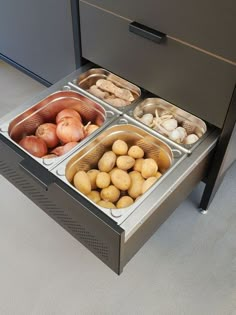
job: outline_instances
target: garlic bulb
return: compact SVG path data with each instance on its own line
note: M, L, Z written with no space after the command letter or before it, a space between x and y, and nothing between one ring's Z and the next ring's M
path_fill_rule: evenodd
M187 134L186 130L182 127L178 127L175 129L179 132L180 136L180 142L183 142L184 138L188 135Z
M173 132L172 130L169 136L169 139L178 143L181 143L181 136L182 136L180 131L179 131L177 127L175 130L174 128Z
M141 122L145 124L146 125L150 126L152 124L153 120L153 115L150 113L146 113L148 114L145 114L140 118Z
M168 131L172 131L178 127L178 123L177 120L172 118L173 119L169 119L162 122L161 125Z
M162 125L158 123L159 124L154 124L156 125L152 128L155 130L168 137L170 136L170 132L168 131L163 127L162 126Z
M184 143L187 144L193 144L194 143L199 139L197 135L193 134L188 135L184 140Z

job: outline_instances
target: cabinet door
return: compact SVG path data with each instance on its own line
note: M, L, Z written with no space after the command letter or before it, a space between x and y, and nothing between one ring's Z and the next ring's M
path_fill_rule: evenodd
M235 62L236 60L236 24L235 20L236 12L236 2L233 0L191 0L147 0L143 1L127 0L112 1L108 0L88 0L88 2L120 15L129 19L143 24L160 31L168 35L179 39Z
M53 0L47 0L35 1L23 0L19 1L15 0L1 1L0 18L0 53L10 59L39 76L48 81L53 83L76 69L75 61L73 35L72 27L71 6L69 0L63 0L59 1Z

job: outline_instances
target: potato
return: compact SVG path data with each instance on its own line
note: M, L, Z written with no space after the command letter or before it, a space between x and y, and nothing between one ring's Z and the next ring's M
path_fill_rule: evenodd
M116 207L113 203L108 201L100 200L101 201L97 202L98 205L105 208L115 209Z
M105 188L109 186L110 184L110 175L108 173L104 172L101 172L97 175L96 182L97 187L103 189L101 188Z
M117 140L113 143L112 147L112 151L117 155L126 155L128 151L128 146L125 141L121 140Z
M157 181L157 177L148 177L150 178L146 179L142 186L142 194L143 194Z
M128 155L136 159L141 158L143 158L144 154L144 151L139 146L135 145L133 147L132 145L128 151Z
M160 150L158 153L158 169L159 169L161 173L163 173L167 170L168 170L172 163L171 157L167 155L168 154L164 151L166 150Z
M110 177L111 175L114 171L118 169L118 167L116 165L109 173Z
M131 179L138 181L143 181L144 179L142 176L140 172L136 171L132 171L128 173L130 174L128 175L132 178Z
M142 166L142 164L144 160L143 158L139 158L135 160L135 163L133 169L135 171L141 172Z
M116 164L118 168L123 170L127 170L133 167L135 163L135 159L127 155L122 155L124 156L119 156L116 161Z
M133 171L129 173L129 175L131 179L131 184L129 190L128 188L128 192L129 196L135 199L136 198L142 194L142 188L144 181L144 180L139 172L135 171Z
M133 202L134 202L132 198L128 196L125 196L121 197L118 201L116 205L117 208L124 208L129 206L133 204Z
M104 201L115 202L119 199L120 196L120 192L119 189L118 189L113 185L111 185L106 188L102 189L100 193L101 199L106 200Z
M144 159L142 166L141 173L144 178L154 177L158 170L158 166L155 160L151 158Z
M97 176L99 172L100 171L96 169L92 169L88 171L87 174L89 177L91 185L91 189L93 190L97 188L96 181Z
M99 128L99 126L94 124L92 124L88 125L85 129L87 130L85 130L87 137L89 135Z
M107 172L107 173L111 171L115 165L116 161L116 157L115 153L111 151L106 151L101 158L98 163L98 169L103 172Z
M126 190L130 187L131 183L131 181L130 177L126 171L118 169L117 169L113 171L111 175L111 181L118 189L122 190Z
M73 181L76 188L82 193L86 195L90 193L91 191L91 185L89 177L86 172L82 171L78 171L75 175Z
M161 173L157 171L157 174L156 172L155 176L158 180L162 175Z
M112 174L116 169L117 171L118 167L114 167L114 168L109 172L110 178Z
M92 190L88 195L87 193L87 197L95 203L96 203L101 200L100 195L98 191Z

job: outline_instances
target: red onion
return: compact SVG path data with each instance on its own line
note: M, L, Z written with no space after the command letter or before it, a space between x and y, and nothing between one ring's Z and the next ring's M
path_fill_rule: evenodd
M26 136L26 137L22 139L19 143L23 148L31 154L37 157L41 157L47 154L47 146L45 142L41 139L35 136Z
M76 110L69 108L67 108L63 110L58 113L56 117L56 123L58 124L63 118L67 117L78 118L81 122L82 120L80 115Z
M84 133L84 127L82 123L78 119L69 117L65 117L59 122L57 126L56 133L58 137L63 143L74 142L80 141L80 140L84 138L85 134Z
M79 143L75 142L70 142L64 145L65 146L60 146L52 150L51 153L56 154L54 155L60 156L68 152Z
M42 139L46 142L48 148L52 148L56 146L59 142L59 140L57 136L56 131L57 126L54 124L50 123L46 123L41 125L37 128L35 135L38 137Z

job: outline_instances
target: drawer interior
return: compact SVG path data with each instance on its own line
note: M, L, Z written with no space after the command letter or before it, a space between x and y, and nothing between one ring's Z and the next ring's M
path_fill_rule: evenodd
M119 77L117 79L126 82L125 88L130 87L130 90L138 91L136 99L130 104L126 106L115 107L110 105L103 99L89 92L89 87L92 85L100 78L100 73L107 72L107 71L91 63L87 63L90 69L72 79L68 84L73 90L78 91L86 96L87 96L95 101L110 107L120 112L120 115L135 122L138 126L159 137L168 144L173 145L173 144L179 149L190 155L191 153L215 127L208 122L206 122L192 114L168 102L154 94L141 88L134 86L124 79ZM181 141L178 139L171 139L170 134L167 130L156 128L161 122L154 126L145 123L139 118L146 114L151 114L153 117L153 122L157 121L164 113L163 120L169 117L177 120L177 125L184 128L186 132L184 137ZM194 134L198 137L190 143L185 143L185 139L189 134ZM84 78L88 79L86 84L79 85L80 81L84 82ZM112 77L118 77L110 72L108 72ZM157 109L160 115L155 113Z

